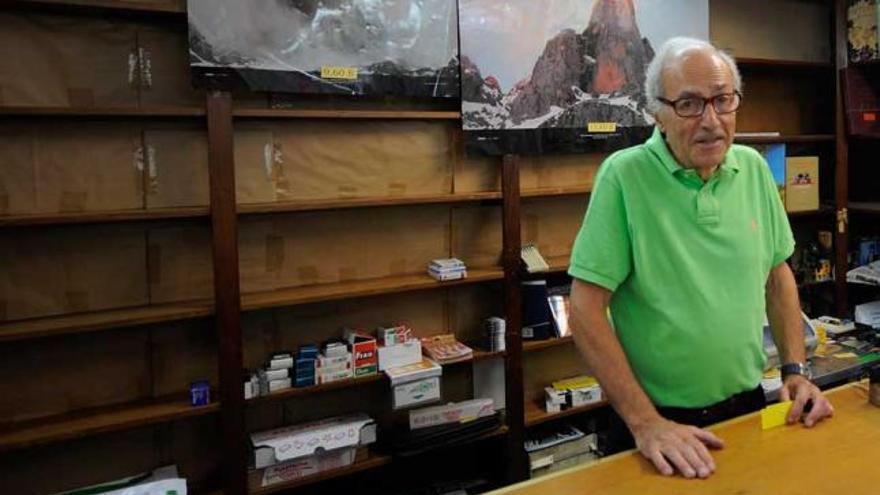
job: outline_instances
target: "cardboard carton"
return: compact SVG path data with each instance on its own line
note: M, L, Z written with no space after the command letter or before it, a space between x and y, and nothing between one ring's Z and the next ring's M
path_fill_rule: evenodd
M286 461L313 455L320 451L328 452L338 449L373 443L376 439L376 424L368 415L359 413L289 426L252 434L250 438L252 447L252 461L255 468L259 469Z

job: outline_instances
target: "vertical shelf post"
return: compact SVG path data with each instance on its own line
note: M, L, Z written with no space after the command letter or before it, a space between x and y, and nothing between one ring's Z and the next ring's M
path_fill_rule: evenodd
M836 312L838 316L845 316L848 310L848 289L846 280L849 233L848 216L848 184L849 178L848 155L849 150L845 124L844 104L840 74L847 64L847 6L845 0L835 0L834 5L834 41L833 46L835 57L835 127L835 201L837 216L835 220L834 232L835 266L834 264Z
M525 479L529 476L524 447L524 397L521 326L522 322L522 307L520 281L521 237L521 204L518 161L515 155L504 155L502 162L502 230L503 234L502 261L504 273L504 303L506 323L506 407L509 427L507 455L507 483L514 483Z
M233 155L233 120L231 95L227 92L209 91L206 99L210 181L210 204L212 227L213 275L216 313L215 320L219 350L219 382L221 434L223 491L226 495L247 494L246 474L247 458L244 422L244 398L240 380L243 361L240 319L240 295L234 160Z

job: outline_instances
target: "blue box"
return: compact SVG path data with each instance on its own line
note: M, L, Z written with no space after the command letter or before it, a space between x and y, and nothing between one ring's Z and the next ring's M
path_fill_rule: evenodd
M191 395L191 406L204 406L210 404L210 383L206 380L193 382L190 389Z
M297 358L306 359L316 359L318 354L318 349L317 345L311 344L299 346Z

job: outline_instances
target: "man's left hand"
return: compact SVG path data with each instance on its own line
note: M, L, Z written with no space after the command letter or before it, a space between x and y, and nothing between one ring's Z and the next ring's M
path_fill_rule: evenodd
M795 423L801 416L808 401L812 403L812 407L804 419L805 427L811 427L823 419L832 416L834 412L833 406L817 387L805 377L800 375L791 375L785 378L780 394L780 401L794 401L786 419L789 424Z

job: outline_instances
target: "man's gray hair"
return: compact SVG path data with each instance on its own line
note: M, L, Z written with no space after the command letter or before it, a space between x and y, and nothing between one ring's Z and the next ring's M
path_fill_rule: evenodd
M675 56L686 50L693 49L707 49L718 55L729 67L734 79L734 88L741 93L742 89L742 80L735 61L730 55L706 41L694 38L684 37L673 37L663 43L646 69L645 91L648 111L655 116L662 107L657 98L664 96L663 77L663 72L673 61Z

